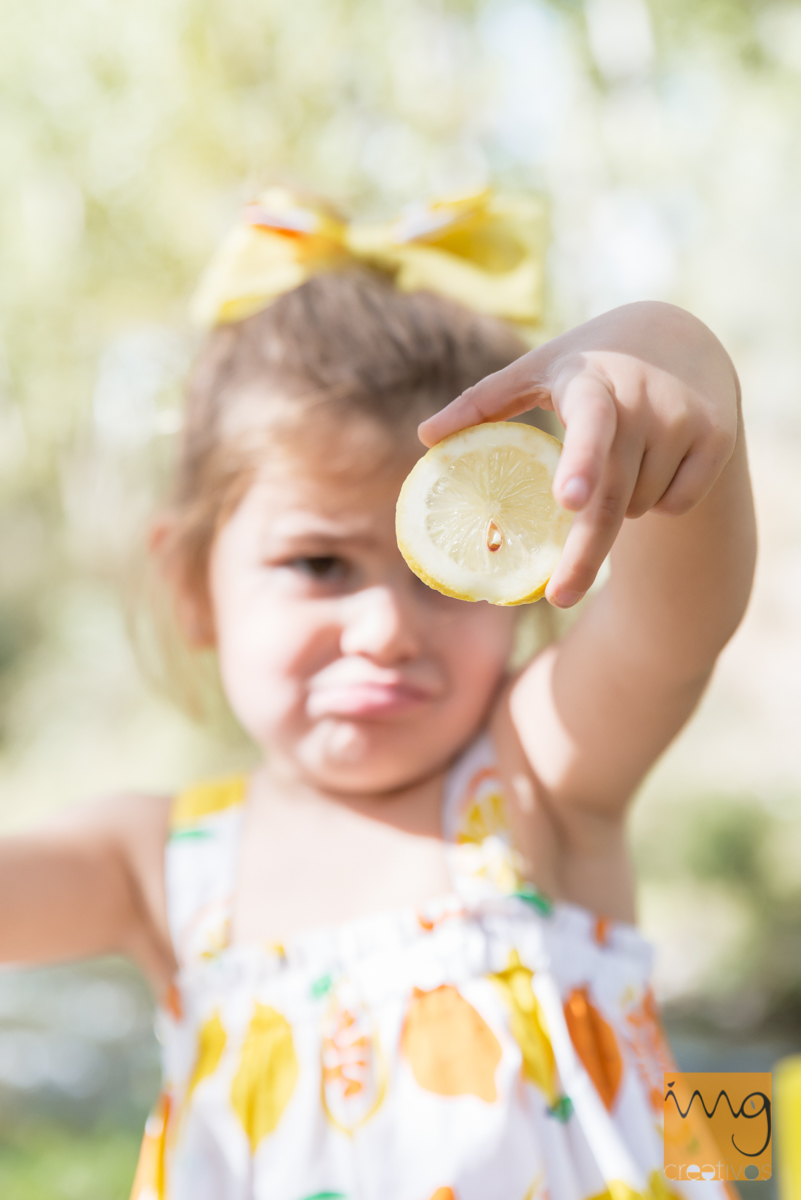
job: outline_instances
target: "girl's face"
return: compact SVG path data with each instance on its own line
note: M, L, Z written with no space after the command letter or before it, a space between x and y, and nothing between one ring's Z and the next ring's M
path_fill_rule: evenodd
M296 455L274 456L218 535L210 560L210 591L222 678L231 706L244 728L270 755L271 766L330 791L366 794L390 791L423 779L445 765L479 728L503 676L512 645L515 614L499 607L450 599L428 588L409 570L397 547L394 529L395 506L400 487L419 452L410 439L408 449L377 469L328 471Z

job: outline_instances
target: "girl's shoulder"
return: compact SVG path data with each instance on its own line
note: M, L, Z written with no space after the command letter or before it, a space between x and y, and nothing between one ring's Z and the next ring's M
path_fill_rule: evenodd
M175 796L168 793L157 794L133 791L111 796L88 809L87 816L94 810L97 830L105 832L111 852L116 853L128 878L135 916L125 950L148 978L158 996L169 986L175 970L175 963L169 931L164 880L164 846L168 836Z
M38 962L111 953L123 953L135 960L159 992L168 983L175 968L167 928L163 875L163 850L169 822L171 797L131 791L103 796L56 812L35 829L5 839L0 854L2 872L13 884L21 914L20 929L24 935L20 948L8 946L11 960Z
M62 828L78 833L101 852L117 859L130 888L134 918L122 949L132 957L148 977L157 995L162 996L171 984L177 967L170 886L177 872L180 876L178 892L187 891L182 851L194 841L235 843L237 819L247 793L247 778L243 775L193 784L175 793L152 794L141 792L121 793L81 806L64 815Z
M160 875L164 847L175 799L173 795L131 790L108 794L69 807L54 815L40 831L43 838L56 837L66 845L77 839L93 854L114 856L144 894L149 893Z

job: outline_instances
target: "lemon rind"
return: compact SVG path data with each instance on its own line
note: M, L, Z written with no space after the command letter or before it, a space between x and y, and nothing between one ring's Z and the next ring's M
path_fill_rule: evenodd
M471 602L477 602L486 598L478 598L468 594L450 589L430 575L398 541L398 545L405 560L412 571L430 588L449 597ZM533 592L519 598L504 600L486 600L487 603L492 603L498 606L510 607L534 603L543 597L551 577L551 575Z

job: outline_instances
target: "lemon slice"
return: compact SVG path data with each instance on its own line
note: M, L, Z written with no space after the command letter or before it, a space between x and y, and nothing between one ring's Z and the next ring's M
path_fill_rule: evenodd
M486 600L499 605L515 605L539 600L557 564L572 520L572 514L558 507L552 495L552 484L562 447L559 441L538 429L521 423L497 422L471 427L443 439L419 460L403 484L396 509L396 534L399 548L411 569L429 586L449 596L471 601Z

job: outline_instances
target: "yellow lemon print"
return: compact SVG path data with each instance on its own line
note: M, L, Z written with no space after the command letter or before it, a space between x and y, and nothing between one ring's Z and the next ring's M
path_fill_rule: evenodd
M488 881L503 893L513 893L519 885L517 862L518 857L512 844L511 834L501 780L495 768L484 768L474 774L465 792L465 798L457 816L454 840L459 860L459 870L468 875Z
M456 839L458 843L469 843L480 844L489 836L506 833L509 827L500 777L495 768L482 768L472 779L467 790L467 799L460 820Z
M610 1180L607 1188L604 1192L596 1194L588 1199L591 1200L649 1200L648 1193L642 1193L637 1191L623 1181L619 1180Z
M539 1197L543 1200L548 1200L548 1191L544 1174L540 1173L529 1186L522 1200L535 1200L535 1197Z
M587 987L573 989L564 1006L566 1023L575 1049L597 1090L607 1110L611 1110L622 1079L623 1063L614 1031L590 1001Z
M226 1033L218 1011L215 1011L210 1018L199 1027L197 1035L197 1047L194 1068L180 1110L175 1110L173 1123L169 1128L166 1114L162 1123L163 1128L160 1136L161 1148L160 1152L162 1163L168 1152L168 1145L174 1141L189 1109L189 1103L194 1092L203 1080L214 1074L218 1067L226 1045ZM141 1200L153 1200L145 1194ZM156 1196L160 1198L163 1194L157 1191ZM148 1121L149 1126L153 1118Z
M560 1099L555 1058L547 1028L546 1020L540 1004L532 989L531 982L533 973L521 964L517 951L512 951L506 970L490 977L502 992L511 1012L510 1022L511 1032L521 1051L524 1077L543 1091L550 1107L554 1107Z
M257 1004L242 1047L240 1066L232 1083L231 1102L247 1134L253 1153L263 1137L275 1130L296 1086L299 1070L290 1026L285 1017L272 1007Z
M604 1192L596 1194L588 1200L679 1200L677 1194L668 1188L663 1173L657 1169L649 1173L647 1190L643 1192L637 1191L624 1181L617 1179L610 1180L607 1188ZM739 1200L739 1196L734 1193L732 1189L723 1183L724 1193L732 1200Z
M671 1190L668 1186L663 1171L656 1169L651 1171L648 1178L649 1190L655 1200L678 1200L677 1193ZM729 1196L731 1200L739 1200L739 1194L734 1192L724 1181L723 1186L725 1194Z
M172 805L170 815L170 829L173 834L196 825L198 821L243 803L247 789L247 779L238 776L229 779L196 785L177 796Z
M200 1083L217 1069L226 1044L226 1034L218 1012L215 1012L200 1028L198 1032L197 1053L194 1070L186 1094L186 1102Z
M443 985L431 991L414 990L406 1015L401 1040L402 1051L408 1060L417 1083L425 1090L447 1096L472 1094L489 1103L497 1099L495 1071L502 1057L500 1044L491 1029L472 1005L452 985Z

